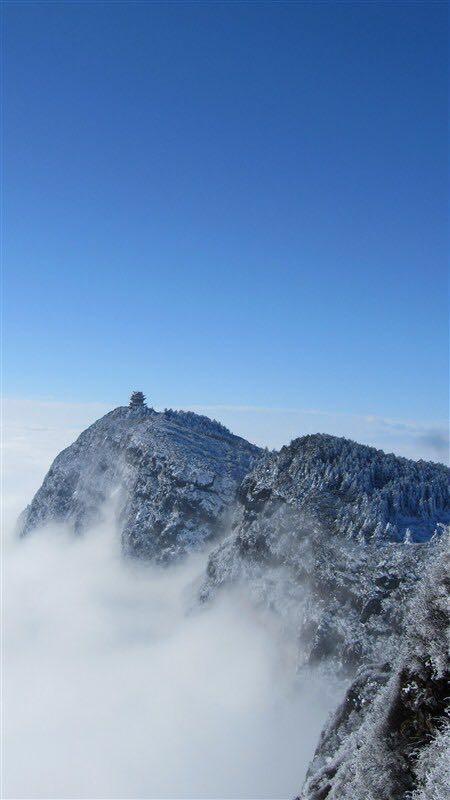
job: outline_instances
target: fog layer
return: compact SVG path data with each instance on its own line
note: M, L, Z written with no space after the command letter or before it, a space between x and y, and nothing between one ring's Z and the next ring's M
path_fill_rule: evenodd
M33 460L24 447L8 465L10 472L6 485L15 489L5 500L8 511L3 552L3 620L4 662L3 666L4 756L3 796L7 798L290 798L298 791L329 707L334 706L333 693L317 676L298 677L296 641L286 639L273 615L253 609L242 588L224 593L211 607L197 607L194 584L204 567L207 555L194 555L180 565L165 569L123 560L112 518L80 539L72 537L61 526L38 532L19 542L14 535L12 523L20 496L37 477L27 467Z

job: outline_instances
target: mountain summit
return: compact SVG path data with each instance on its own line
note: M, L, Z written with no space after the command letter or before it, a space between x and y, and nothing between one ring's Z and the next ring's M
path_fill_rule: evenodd
M219 423L190 412L166 410L160 414L146 405L144 393L135 391L128 407L119 407L96 422L55 459L43 483L19 521L22 535L51 522L65 522L78 534L102 519L106 502L114 502L124 553L165 563L212 540L214 544L198 587L198 600L207 604L228 585L240 583L255 603L273 609L298 644L298 667L317 667L351 681L346 697L323 731L300 796L304 800L379 800L402 800L425 782L420 776L445 734L444 648L446 551L444 537L433 535L450 521L449 469L443 465L405 459L342 438L321 434L297 438L278 452L267 453L232 433ZM432 789L439 777L414 798L445 797ZM422 576L417 600L410 604Z
M231 506L237 487L260 455L260 449L232 433L219 423L191 412L166 410L161 414L146 406L142 392L133 392L129 407L119 407L104 416L83 432L75 442L57 456L36 495L20 517L19 528L22 535L51 522L65 522L78 534L101 520L105 503L114 495L124 554L165 561L195 547L212 538L221 530L227 510Z

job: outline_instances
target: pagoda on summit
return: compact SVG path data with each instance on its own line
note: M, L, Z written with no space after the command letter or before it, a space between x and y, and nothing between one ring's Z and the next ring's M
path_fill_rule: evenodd
M129 405L129 409L133 409L146 407L146 398L142 391L133 391L130 398Z

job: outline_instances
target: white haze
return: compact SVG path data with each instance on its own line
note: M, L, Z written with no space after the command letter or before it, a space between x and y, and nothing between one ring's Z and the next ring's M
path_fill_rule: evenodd
M448 420L392 419L371 414L362 415L310 409L286 408L267 408L259 406L236 406L179 403L174 399L168 405L189 409L219 420L237 434L262 447L279 448L299 436L321 432L344 437L413 459L423 459L448 463L449 457L449 430ZM7 422L7 447L20 451L33 460L51 444L53 456L63 447L71 443L82 430L114 407L114 403L109 404L101 403L60 402L50 398L8 397L3 400L4 411ZM31 433L36 444L32 452L28 446ZM125 398L119 399L116 405L125 402Z
M204 567L206 555L195 555L181 565L163 569L123 560L111 519L82 538L72 538L60 525L17 542L11 525L16 512L29 498L29 491L41 480L50 460L41 428L29 431L7 449L5 505L8 513L3 550L3 658L3 798L288 798L298 792L327 712L337 702L333 692L319 676L296 676L296 646L281 631L274 616L254 610L240 591L228 591L211 608L197 609L193 586Z
M203 557L192 557L183 565L163 570L133 563L124 563L107 525L76 541L59 528L39 533L18 544L9 542L5 549L4 634L4 787L6 797L84 798L105 797L289 797L298 789L328 708L320 687L312 678L299 686L295 679L295 646L283 639L273 618L256 614L241 595L229 592L208 611L191 611L192 582L203 566Z

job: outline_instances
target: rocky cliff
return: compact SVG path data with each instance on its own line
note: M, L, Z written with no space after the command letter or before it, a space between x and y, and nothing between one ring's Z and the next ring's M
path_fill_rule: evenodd
M404 628L404 634L392 662L379 663L360 669L350 686L343 702L332 716L322 734L303 788L298 800L413 800L444 800L448 795L450 780L449 670L448 663L449 629L449 531L435 547L409 606Z
M449 469L443 465L406 460L347 440L325 435L302 437L262 459L244 480L238 492L238 503L232 534L212 551L201 591L202 600L210 599L223 586L235 581L244 581L256 600L276 608L299 639L301 658L310 663L332 660L336 669L347 672L395 646L393 634L402 630L403 611L408 597L431 547L429 543L438 526L450 519Z
M260 450L243 439L232 434L223 426L207 418L188 412L167 411L159 413L144 406L136 408L120 407L110 412L83 432L73 444L57 456L40 488L20 519L20 531L23 536L34 529L52 522L65 522L78 534L101 520L105 503L114 501L124 553L164 561L177 556L213 538L221 532L238 485L260 455Z
M347 440L321 434L299 438L276 453L264 453L215 422L188 412L156 412L141 405L134 408L116 408L85 431L74 444L58 456L20 522L22 536L49 522L64 521L78 534L101 519L105 503L114 501L124 554L166 562L217 538L198 592L202 603L211 602L224 587L239 582L256 602L274 609L298 644L299 670L313 666L342 677L348 684L347 696L324 730L300 797L304 800L422 800L441 797L443 753L447 742L445 679L445 603L449 598L444 562L448 541L441 535L450 520L450 470L442 464L409 461Z
M315 666L330 675L338 673L350 682L345 699L324 729L300 796L301 800L444 800L448 778L443 771L449 740L446 674L448 606L448 536L444 530L450 514L449 486L450 470L444 465L410 461L335 437L318 435L303 437L261 460L240 486L232 533L212 551L200 592L201 600L208 602L227 585L238 582L249 591L255 603L268 605L279 613L291 635L297 637L300 669Z

